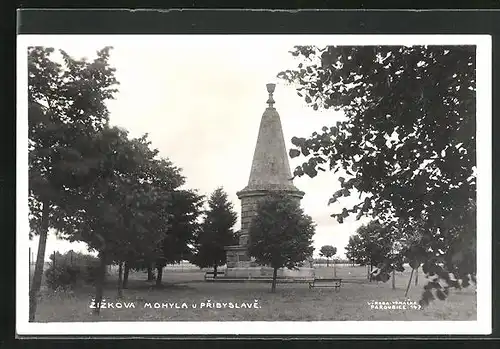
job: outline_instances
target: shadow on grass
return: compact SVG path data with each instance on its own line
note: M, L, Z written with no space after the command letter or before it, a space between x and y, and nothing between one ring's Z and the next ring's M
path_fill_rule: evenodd
M149 285L141 285L135 288L135 289L139 289L162 290L193 290L194 288L184 284L174 283L161 283L163 284L155 285L157 284Z

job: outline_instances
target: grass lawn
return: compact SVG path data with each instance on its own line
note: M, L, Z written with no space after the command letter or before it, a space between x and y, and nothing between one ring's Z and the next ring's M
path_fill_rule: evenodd
M409 278L410 272L396 273L396 289L392 290L391 280L386 283L367 282L365 267L337 266L337 276L346 281L337 293L331 288L309 289L307 284L278 284L276 293L270 293L270 283L217 283L203 282L203 272L189 272L165 271L163 277L164 283L162 288L153 288L153 283L145 281L145 273L130 273L129 286L122 299L117 299L116 280L114 274L109 277L104 294L107 302L133 303L136 308L102 309L100 315L96 316L91 313L90 303L94 293L93 287L84 287L73 292L55 292L46 290L42 293L37 312L37 321L44 322L75 321L308 321L383 320L387 321L396 320L422 321L439 320L476 320L476 295L473 288L450 292L450 297L445 301L436 301L423 310L411 309L372 309L368 303L372 301L384 302L405 301L404 294ZM209 299L211 303L230 303L241 305L241 303L258 303L258 308L245 309L225 308L200 308L201 303L207 304ZM408 295L410 301L418 303L426 279L420 274L419 286L415 286L413 281ZM333 277L333 268L320 267L316 269L316 277ZM171 303L168 307L154 309L154 302L162 304ZM185 302L188 308L177 309L171 307L176 303L179 307ZM153 308L144 308L145 303L151 303ZM196 309L191 308L193 303L198 305Z

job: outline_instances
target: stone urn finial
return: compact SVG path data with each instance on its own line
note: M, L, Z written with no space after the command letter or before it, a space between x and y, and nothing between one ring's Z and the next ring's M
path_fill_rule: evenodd
M273 83L268 83L267 85L266 83L267 90L269 94L269 98L268 98L267 102L269 106L269 108L273 108L273 105L275 102L273 98L273 94L275 90L275 86L277 86Z

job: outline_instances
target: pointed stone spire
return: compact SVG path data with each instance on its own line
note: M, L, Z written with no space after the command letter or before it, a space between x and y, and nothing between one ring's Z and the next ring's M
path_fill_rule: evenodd
M241 229L239 233L239 244L235 246L226 246L228 269L237 266L250 266L253 262L247 252L247 247L249 239L249 229L251 222L257 211L258 203L275 191L283 191L287 193L299 202L305 194L293 185L289 162L280 117L274 106L273 94L275 89L275 84L266 84L269 95L267 102L268 106L262 116L257 139L248 184L243 190L236 193L241 202Z
M266 84L269 97L267 101L268 105L262 116L250 174L248 184L243 191L256 190L284 190L299 191L293 184L291 172L280 117L274 106L273 94L275 89L275 84Z

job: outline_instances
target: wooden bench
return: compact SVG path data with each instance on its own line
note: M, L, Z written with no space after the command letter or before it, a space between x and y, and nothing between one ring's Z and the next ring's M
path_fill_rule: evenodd
M204 276L205 280L209 279L213 279L215 278L214 273L213 271L209 271L211 272L206 272ZM223 271L217 271L217 276L224 276L225 274L225 272Z
M336 291L338 291L342 284L342 279L338 278L316 278L311 282L309 284L309 288L311 289L317 287L334 287Z

